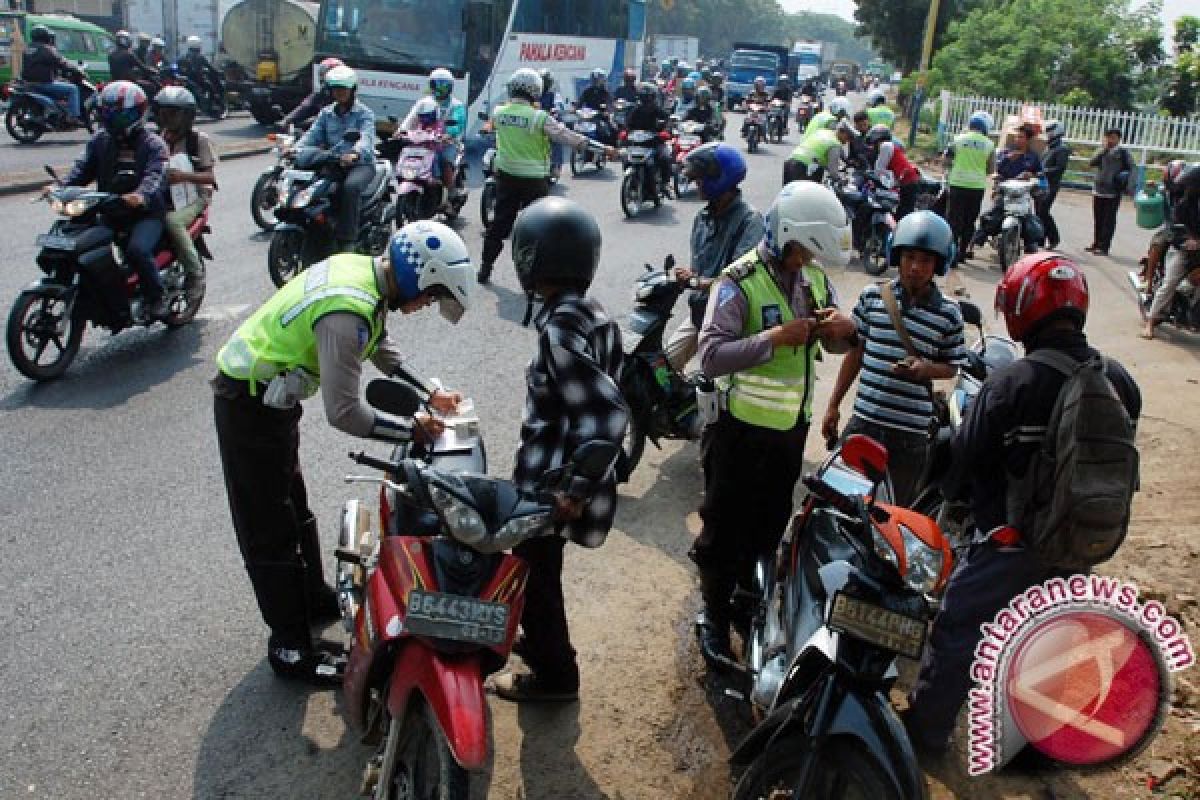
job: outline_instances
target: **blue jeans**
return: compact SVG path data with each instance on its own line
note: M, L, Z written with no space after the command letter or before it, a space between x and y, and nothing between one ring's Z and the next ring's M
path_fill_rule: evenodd
M155 247L163 234L164 229L163 218L155 216L147 216L138 220L130 229L130 235L124 250L125 257L134 267L138 274L144 299L148 302L153 302L163 295L164 290L154 258Z
M32 88L39 93L47 95L56 100L66 98L68 112L73 118L80 119L80 97L79 88L74 84L63 81L56 81L51 83L34 84Z

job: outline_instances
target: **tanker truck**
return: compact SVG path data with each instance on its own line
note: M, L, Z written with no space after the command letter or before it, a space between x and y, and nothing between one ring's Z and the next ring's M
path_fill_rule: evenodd
M260 124L268 125L278 121L282 114L296 107L311 90L318 3L293 0L243 0L229 9L221 25L221 47L224 71L229 78L228 89L237 96Z

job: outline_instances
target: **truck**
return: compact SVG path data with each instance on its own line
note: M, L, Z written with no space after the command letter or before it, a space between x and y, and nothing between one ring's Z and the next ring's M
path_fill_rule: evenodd
M808 81L816 81L820 77L822 69L822 56L825 43L820 41L810 40L801 40L794 43L789 57L789 73L797 86L801 86Z
M177 59L186 52L186 39L190 36L198 36L202 42L202 52L211 59L217 54L220 13L218 0L127 0L124 4L124 26L132 33L146 33L152 36L160 36L165 40L168 59Z
M677 58L690 64L695 64L699 57L699 39L693 36L666 34L655 34L652 54L659 63L672 58Z
M787 70L789 55L788 48L778 45L741 42L734 42L733 50L728 60L728 67L725 82L726 101L729 108L733 108L742 102L747 94L752 90L755 78L761 77L765 80L768 92L773 89L777 81L777 76Z
M857 91L861 90L860 66L856 62L845 59L836 59L830 64L829 79L830 86L834 86L839 79L845 81L847 91Z
M221 24L221 66L227 77L227 89L249 109L257 122L266 125L278 121L281 111L286 112L298 105L311 90L316 31L319 4L297 0L244 0L229 8Z

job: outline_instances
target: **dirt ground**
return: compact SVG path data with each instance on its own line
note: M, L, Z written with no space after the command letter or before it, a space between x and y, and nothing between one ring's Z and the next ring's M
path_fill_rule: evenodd
M622 493L617 525L601 550L568 549L566 572L569 615L583 673L582 702L561 707L517 707L492 699L496 754L490 797L505 800L679 798L714 800L730 797L729 752L749 725L737 703L706 684L689 625L696 606L695 579L685 554L699 526L694 510L701 492L696 446L671 444L660 451L649 449L645 463ZM1086 195L1062 196L1059 215L1071 254L1087 267L1093 295L1088 331L1093 343L1126 365L1140 383L1145 405L1139 431L1143 479L1130 536L1120 554L1100 570L1138 583L1143 595L1161 599L1199 645L1200 495L1193 491L1200 427L1194 413L1200 399L1197 383L1200 337L1168 332L1159 341L1145 342L1136 336L1140 318L1124 273L1133 266L1146 238L1130 224L1121 226L1111 259L1097 263L1083 252L1079 226L1090 225ZM927 776L933 799L1200 798L1200 669L1175 675L1174 705L1163 732L1145 751L1124 765L1085 772L1068 770L969 778L961 753ZM964 273L975 301L987 310L998 274L987 247ZM845 304L851 303L866 277L854 270L835 276ZM816 409L822 410L838 364L835 357L822 363ZM670 517L675 508L679 525L647 531L639 520ZM819 459L822 448L810 436L809 458Z

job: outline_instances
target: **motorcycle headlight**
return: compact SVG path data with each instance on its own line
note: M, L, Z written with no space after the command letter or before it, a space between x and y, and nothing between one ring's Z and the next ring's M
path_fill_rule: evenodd
M891 543L887 540L876 526L871 525L872 539L872 544L876 555L899 571L899 562L897 554Z
M417 171L415 168L405 167L400 170L402 178L406 180L415 180L417 177Z
M294 208L302 208L310 204L313 198L314 192L313 188L309 187L301 191L294 196L290 204Z
M66 204L57 199L52 199L50 202L50 207L52 211L58 214L66 215Z
M439 512L450 535L457 540L469 546L483 540L487 534L487 528L482 518L476 510L460 500L452 494L437 486L430 486L429 490L431 499Z
M901 523L897 525L903 538L907 567L904 579L911 588L924 594L929 594L938 587L944 564L944 555L940 550L936 550L925 543L907 526Z
M66 203L61 212L67 216L74 217L81 215L90 209L95 203L82 199L76 199Z
M552 524L552 513L548 511L527 516L519 517L510 520L495 534L497 548L508 549L540 532Z

